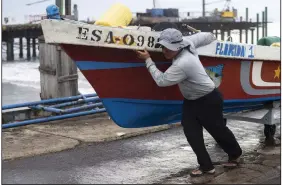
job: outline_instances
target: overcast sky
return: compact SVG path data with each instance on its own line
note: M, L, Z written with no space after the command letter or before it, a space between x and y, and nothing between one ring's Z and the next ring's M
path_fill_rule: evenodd
M120 2L126 5L130 8L132 12L145 12L147 8L152 8L153 4L153 0L72 0L72 5L77 3L79 12L79 20L86 20L88 16L91 19L98 19L101 14L107 10L112 4L116 2ZM34 2L39 0L2 0L2 17L9 17L12 23L22 23L26 20L25 15L45 14L45 7L56 2L52 0L42 3L35 4L31 6L26 6L26 4ZM249 9L249 18L256 20L256 13L260 13L260 19L262 16L262 12L267 5L268 9L268 20L275 22L280 22L280 0L231 0L231 7L237 8L239 16L245 17L245 10L247 6ZM161 8L179 8L181 12L190 11L202 11L202 0L157 0L157 6ZM217 7L220 11L224 8L225 2L221 2L206 6L206 11L210 11ZM214 0L206 0L206 3L216 1Z

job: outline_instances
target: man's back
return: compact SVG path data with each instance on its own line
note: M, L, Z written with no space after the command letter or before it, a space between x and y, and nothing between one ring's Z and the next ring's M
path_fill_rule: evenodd
M179 55L173 62L173 65L176 65L183 70L187 77L187 78L178 84L181 92L185 98L189 100L193 100L201 97L209 93L215 88L215 84L207 74L203 66L200 61L196 52L193 54L188 51L188 49L184 49Z

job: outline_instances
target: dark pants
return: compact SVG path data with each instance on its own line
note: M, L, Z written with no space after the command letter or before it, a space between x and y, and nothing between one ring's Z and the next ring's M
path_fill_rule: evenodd
M202 170L207 171L211 170L214 168L209 155L207 151L204 143L203 132L203 127L207 130L220 146L228 155L230 159L236 159L243 153L234 135L224 123L223 114L223 100L222 96L219 91L216 89L205 96L200 98L196 100L189 100L185 99L183 105L183 111L181 124L182 124L186 138L195 153L197 157L198 162Z

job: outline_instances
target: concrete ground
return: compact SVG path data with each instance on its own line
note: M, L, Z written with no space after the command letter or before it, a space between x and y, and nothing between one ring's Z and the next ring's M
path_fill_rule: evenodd
M75 118L61 121L58 121L2 130L2 159L5 162L3 175L5 176L5 167L13 163L14 171L18 168L16 163L22 161L31 159L35 156L43 156L43 154L49 154L53 156L60 155L60 153L53 153L62 151L71 153L78 146L87 146L87 143L107 143L107 141L119 140L123 143L122 139L145 134L153 137L153 132L173 132L169 135L181 135L182 131L179 124L158 126L154 127L135 129L127 129L119 127L109 119L105 113L103 116L92 116ZM265 147L260 143L263 139L262 130L263 126L255 124L255 126L246 122L236 122L232 121L227 124L231 126L231 129L239 139L245 152L241 166L237 169L225 171L220 165L216 166L217 172L215 177L205 177L193 179L188 176L190 168L179 168L165 176L158 178L153 183L167 184L171 183L176 184L185 184L210 183L214 184L229 183L260 183L275 184L279 181L280 184L281 157L280 146L272 147ZM169 155L184 157L172 149L168 149L167 153L175 152ZM213 148L213 157L221 156L216 149ZM191 148L189 149L184 146L192 156ZM175 129L178 129L177 133L173 133ZM209 140L209 145L213 141ZM193 160L195 164L195 158Z
M57 152L73 148L82 143L88 143L110 141L131 137L143 134L165 130L179 125L180 124L170 125L165 125L146 128L130 129L122 128L117 125L110 119L106 113L103 113L98 116L96 115L67 119L59 121L55 121L33 125L30 125L2 130L2 160L8 160L39 155L53 152Z

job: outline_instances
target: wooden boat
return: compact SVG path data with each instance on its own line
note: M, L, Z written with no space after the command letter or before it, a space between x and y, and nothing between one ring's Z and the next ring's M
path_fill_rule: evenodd
M133 128L153 126L178 122L181 120L183 97L180 92L178 86L164 87L158 87L147 70L144 61L138 59L134 50L146 48L150 53L152 58L156 63L160 70L164 71L171 65L171 61L164 58L160 48L155 48L160 32L146 31L132 29L97 26L73 21L47 20L41 22L46 43L59 44L65 51L75 62L83 74L95 90L111 118L121 127L129 128ZM270 102L279 101L281 96L280 91L280 48L220 41L216 41L208 45L197 49L201 60L208 73L224 96L224 112L234 112L256 108Z

